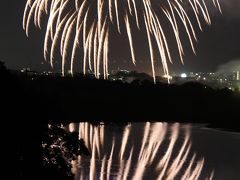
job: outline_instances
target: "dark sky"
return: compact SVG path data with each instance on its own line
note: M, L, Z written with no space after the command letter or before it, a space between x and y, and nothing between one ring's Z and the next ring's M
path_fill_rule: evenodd
M213 12L212 18L213 22L211 27L206 26L203 33L197 32L199 41L197 46L197 56L195 56L188 50L186 50L185 65L182 65L177 57L173 55L174 59L174 64L169 67L172 72L204 71L207 72L212 71L216 71L219 65L220 65L233 60L240 59L240 50L239 46L240 38L240 0L221 0L222 2L223 16L216 12ZM35 28L31 28L30 38L27 38L22 28L22 16L25 4L25 0L18 1L9 0L1 2L0 8L1 18L0 39L0 60L5 62L8 67L13 69L17 69L28 66L35 70L41 71L49 69L48 65L44 63L43 54L43 49L44 31L40 31ZM137 65L136 69L140 71L151 72L150 67L148 51L145 51L140 45L140 49L141 54L137 55ZM129 69L133 68L128 56L124 55L121 57L122 53L118 53L114 50L116 60L110 60L113 68L119 67ZM122 43L115 42L117 45Z

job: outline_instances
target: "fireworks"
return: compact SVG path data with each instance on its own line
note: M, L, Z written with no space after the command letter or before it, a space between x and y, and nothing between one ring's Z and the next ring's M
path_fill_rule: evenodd
M200 178L203 179L212 179L215 171L209 172L208 177L204 176L202 170L204 166L204 158L198 159L196 153L191 153L191 142L190 140L191 130L190 126L183 127L178 123L170 125L166 123L157 122L157 123L148 123L135 123L126 126L122 133L113 133L105 126L92 127L92 125L88 123L80 123L79 134L86 139L86 144L91 152L91 158L82 156L76 165L78 166L75 179L99 179L103 180L114 179L134 179L139 180L149 178L161 180L164 179L183 179L181 180L189 179L196 180ZM99 146L97 142L101 142L101 139L105 139L103 144L100 143L100 148L99 153L95 153ZM89 130L86 130L92 128L96 129L91 134ZM102 131L102 135L98 133Z
M29 35L29 29L33 21L36 27L42 28L42 25L45 21L44 15L48 15L47 22L44 46L44 58L49 61L52 67L55 65L55 56L59 50L62 58L62 70L63 76L69 69L73 74L78 52L83 54L82 59L84 75L90 69L98 79L102 73L105 79L108 79L109 57L109 34L116 32L128 38L129 46L131 54L132 62L135 66L137 62L135 51L137 51L134 45L133 28L135 25L141 33L146 33L151 63L153 77L155 82L155 69L156 59L154 56L154 43L157 44L157 51L159 55L164 73L169 78L168 64L172 63L171 52L169 48L168 41L163 22L167 20L173 31L173 36L176 41L179 57L183 63L184 50L180 34L179 24L181 23L187 36L192 49L195 54L194 44L197 40L195 30L192 21L196 21L200 30L202 30L202 25L201 16L209 26L211 23L210 13L208 8L211 4L221 11L219 0L211 0L207 3L203 0L134 0L28 0L25 8L23 20L23 26L28 37ZM195 18L190 18L189 9L191 9Z

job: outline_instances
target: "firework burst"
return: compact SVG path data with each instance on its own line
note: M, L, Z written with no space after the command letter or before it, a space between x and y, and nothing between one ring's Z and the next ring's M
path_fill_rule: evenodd
M56 64L54 58L59 50L62 58L62 70L63 76L68 69L73 73L77 58L77 54L80 52L83 54L82 59L84 75L90 69L98 79L102 73L105 79L108 79L109 55L109 33L117 32L128 39L132 62L135 66L137 62L135 52L136 51L133 34L135 25L141 32L146 34L149 50L153 77L155 82L155 68L156 60L154 56L154 42L157 46L157 53L159 54L164 74L168 77L169 72L167 64L172 63L171 53L169 49L168 40L166 34L163 21L167 21L170 25L172 29L174 38L176 41L179 57L183 63L184 50L181 38L179 25L183 26L188 38L189 42L194 53L196 52L194 44L197 40L195 29L193 25L193 21L197 22L198 29L202 30L202 24L201 17L210 26L211 20L208 6L213 5L221 12L221 8L218 0L211 0L207 3L203 0L138 0L140 1L132 0L28 0L25 8L23 20L23 26L28 37L29 35L29 30L32 21L37 27L42 28L42 24L46 23L44 16L48 14L45 38L44 49L44 58L53 66ZM189 10L189 6L195 17L190 18Z

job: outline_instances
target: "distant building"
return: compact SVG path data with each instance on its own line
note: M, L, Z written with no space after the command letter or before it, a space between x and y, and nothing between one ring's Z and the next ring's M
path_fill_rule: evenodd
M121 70L119 71L115 74L110 76L109 79L114 81L119 80L124 82L131 83L135 80L144 81L144 80L153 81L153 77L152 77L149 75L145 73L139 73L135 71Z

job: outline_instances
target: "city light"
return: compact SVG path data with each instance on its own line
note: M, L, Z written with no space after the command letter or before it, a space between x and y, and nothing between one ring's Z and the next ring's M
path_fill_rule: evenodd
M180 78L186 78L187 76L187 74L186 73L182 73L180 76L182 77Z

